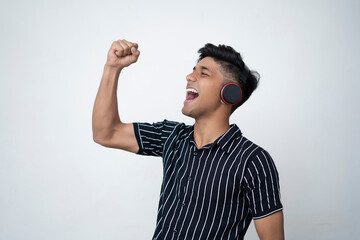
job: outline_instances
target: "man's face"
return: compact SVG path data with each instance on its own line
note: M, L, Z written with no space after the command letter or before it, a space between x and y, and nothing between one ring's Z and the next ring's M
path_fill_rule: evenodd
M195 118L195 119L204 117L208 117L215 113L222 105L220 98L220 90L223 85L224 81L222 73L220 71L220 65L214 61L212 57L206 57L197 63L199 64L194 67L193 72L186 76L187 83L186 90L186 100L184 101L184 105L182 109L182 113L187 116Z

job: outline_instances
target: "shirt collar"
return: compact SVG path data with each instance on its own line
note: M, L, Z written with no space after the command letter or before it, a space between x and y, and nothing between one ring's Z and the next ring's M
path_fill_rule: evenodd
M208 149L212 147L216 144L220 146L222 149L224 151L229 154L232 148L235 144L232 144L234 140L239 139L242 135L242 133L238 126L235 124L231 124L230 127L227 132L222 135L212 143L204 146L202 149ZM196 147L196 144L193 137L193 131L191 131L191 133L189 136L189 141L193 143Z
M231 124L230 127L230 129L216 140L215 143L217 143L222 149L224 151L228 153L230 153L230 151L235 144L233 144L234 140L239 139L242 135L242 133L238 126L235 124Z

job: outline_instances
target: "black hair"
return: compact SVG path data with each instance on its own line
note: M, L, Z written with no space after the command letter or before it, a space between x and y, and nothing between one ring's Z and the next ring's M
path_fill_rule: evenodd
M247 100L255 89L257 88L260 76L256 71L250 71L246 79L241 79L242 74L245 70L246 66L240 54L231 47L224 45L220 45L216 46L208 42L205 46L198 50L199 56L198 62L206 57L210 57L221 66L221 69L225 79L228 81L235 82L240 85L243 94L242 99L238 104L232 106L231 113L232 113Z

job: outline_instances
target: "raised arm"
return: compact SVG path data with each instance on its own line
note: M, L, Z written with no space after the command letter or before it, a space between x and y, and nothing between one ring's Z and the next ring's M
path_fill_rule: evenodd
M112 43L110 50L108 52L107 59L99 88L95 101L93 109L92 122L93 138L95 142L107 147L116 148L136 153L139 149L134 132L132 123L129 124L121 122L118 111L117 96L118 79L121 72L124 68L136 62L140 54L138 48L138 44L126 41L127 40L119 40Z

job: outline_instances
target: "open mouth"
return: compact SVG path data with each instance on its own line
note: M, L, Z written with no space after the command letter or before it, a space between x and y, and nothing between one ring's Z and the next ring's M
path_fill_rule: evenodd
M188 102L186 103L194 101L199 95L199 94L195 89L189 88L187 89L186 90L186 98L185 102Z

